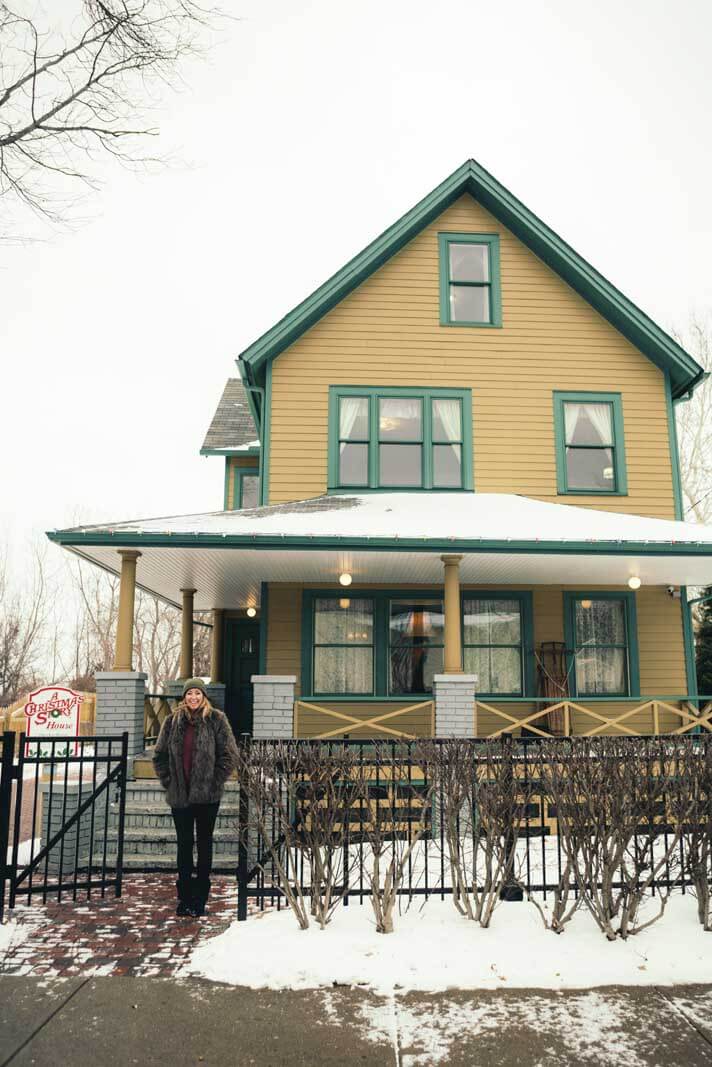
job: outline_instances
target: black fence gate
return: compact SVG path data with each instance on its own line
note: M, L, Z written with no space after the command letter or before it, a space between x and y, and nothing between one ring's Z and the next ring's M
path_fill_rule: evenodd
M13 908L19 898L29 904L38 893L45 904L50 898L59 902L65 894L76 900L79 893L104 895L112 887L116 896L121 896L128 745L128 736L31 738L8 730L2 736L2 759L0 765L0 920L6 907Z

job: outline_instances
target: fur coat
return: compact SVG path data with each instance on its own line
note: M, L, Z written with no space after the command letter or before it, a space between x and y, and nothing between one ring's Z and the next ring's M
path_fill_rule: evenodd
M237 747L228 719L223 712L215 707L207 718L199 717L196 723L189 791L187 790L183 769L183 743L187 722L183 709L184 705L179 705L175 712L164 720L154 749L153 764L157 775L165 791L165 799L171 808L184 808L192 804L216 803L220 801L225 783L236 766Z

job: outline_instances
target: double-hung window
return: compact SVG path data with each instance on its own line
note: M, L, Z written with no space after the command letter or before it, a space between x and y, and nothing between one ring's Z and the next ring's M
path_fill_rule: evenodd
M440 281L440 325L478 326L502 326L499 268L499 238L497 234L441 233L439 237Z
M524 695L524 677L523 634L524 630L523 603L521 599L466 598L463 605L463 655L465 671L478 676L477 690L485 694Z
M565 593L566 644L570 658L570 687L574 696L623 696L636 695L639 691L635 598L633 593L621 592Z
M619 393L558 392L554 392L554 413L556 444L557 486L559 494L604 494L621 495L627 493L623 422L621 397Z
M368 489L414 489L455 490L472 488L471 391L466 389L427 389L333 386L330 390L329 428L329 490Z

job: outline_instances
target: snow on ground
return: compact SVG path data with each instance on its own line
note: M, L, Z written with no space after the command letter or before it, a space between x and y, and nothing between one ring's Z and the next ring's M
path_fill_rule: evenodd
M0 924L0 956L14 948L27 938L31 930L31 926L27 924L17 923L13 919Z
M180 974L197 974L216 981L259 988L312 988L361 984L385 996L396 990L499 989L510 988L577 989L609 985L668 985L712 982L712 935L705 935L697 921L696 903L689 894L673 896L661 921L627 941L607 942L587 912L579 911L561 936L546 930L534 907L526 903L502 903L495 913L490 929L484 930L460 916L449 899L431 899L423 906L418 902L397 919L393 935L376 934L369 902L339 908L325 932L315 925L302 932L289 910L268 913L258 920L232 924L224 933L198 946Z

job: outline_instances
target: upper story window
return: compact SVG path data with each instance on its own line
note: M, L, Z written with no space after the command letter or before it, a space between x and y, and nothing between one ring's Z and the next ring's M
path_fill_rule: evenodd
M559 494L602 494L623 495L627 493L622 406L620 393L555 392L554 397L557 473L557 490Z
M425 389L333 386L330 391L329 430L329 489L377 490L410 489L456 490L472 488L471 392L463 389Z
M243 468L237 467L234 470L233 509L253 508L259 506L259 471L257 467L251 468L247 467Z
M440 325L480 326L501 326L501 309L499 251L499 239L497 234L467 234L443 233L439 235L440 281Z

